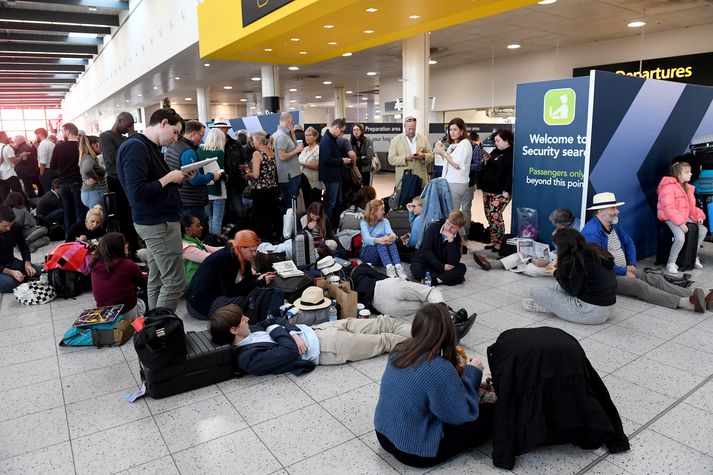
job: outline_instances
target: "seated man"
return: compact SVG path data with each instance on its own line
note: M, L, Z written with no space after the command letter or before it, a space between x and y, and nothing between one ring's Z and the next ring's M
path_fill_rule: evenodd
M45 222L50 223L55 222L63 224L64 222L64 210L60 196L60 188L59 179L54 179L51 184L51 190L45 193L40 199L37 205L37 215L44 217Z
M9 293L28 277L32 277L41 272L40 267L32 265L31 260L30 250L23 235L23 229L18 223L14 223L15 216L12 210L8 207L4 205L0 205L0 293ZM15 257L14 252L15 247L19 248L22 260Z
M617 294L634 297L653 304L673 309L682 308L694 311L698 313L704 313L707 306L713 310L713 290L706 296L702 289L697 288L693 291L670 283L660 274L648 273L636 268L636 250L632 239L618 224L619 207L625 204L617 201L613 192L597 193L593 198L593 205L586 209L595 211L595 216L589 220L581 231L587 241L599 245L610 252L614 258L614 269L617 276Z
M432 285L455 285L464 282L464 277L466 270L465 264L460 263L461 249L461 240L458 230L463 227L466 221L464 214L459 209L451 212L446 220L440 220L429 224L425 230L421 244L411 261L411 270L413 277L420 282L429 271L432 281Z

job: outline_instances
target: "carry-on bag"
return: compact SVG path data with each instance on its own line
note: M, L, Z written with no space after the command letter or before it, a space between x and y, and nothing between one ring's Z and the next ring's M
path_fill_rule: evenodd
M685 235L685 240L684 245L678 256L676 263L680 272L681 271L693 269L697 255L698 247L698 227L697 223L687 222L688 231ZM661 227L656 256L655 265L666 265L673 242L673 233L667 224L663 223Z
M393 231L396 236L400 237L410 232L411 231L411 227L409 219L409 214L408 210L402 209L391 209L386 216Z
M143 329L134 335L134 346L142 366L151 370L156 370L174 365L186 359L186 337L183 322L171 309L158 307L151 310L146 314Z
M292 259L298 267L306 267L315 263L315 254L314 241L311 233L306 228L298 232L297 225L297 220L294 220L294 236L291 240L292 246ZM293 210L296 206L296 200L294 198L292 202Z
M160 369L150 369L141 364L140 376L146 385L146 394L151 397L157 399L188 391L227 380L234 376L233 366L232 347L228 345L215 345L212 341L208 330L198 332L188 332L185 339L185 359Z
M276 288L282 290L284 297L290 304L300 297L305 289L313 285L313 279L306 275L284 278L277 275L271 283L269 287Z

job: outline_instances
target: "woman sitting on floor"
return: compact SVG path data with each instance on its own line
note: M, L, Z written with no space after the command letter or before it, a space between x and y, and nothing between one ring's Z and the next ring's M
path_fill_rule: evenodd
M223 248L207 257L197 270L192 279L187 293L187 309L190 315L197 319L207 320L214 311L226 305L233 303L238 304L242 302L237 298L248 295L254 288L269 285L275 277L274 271L257 275L255 268L255 260L258 246L260 241L256 233L250 230L242 230Z
M106 231L103 226L104 214L101 205L97 205L87 211L84 222L78 222L72 225L68 230L65 242L73 242L77 240L97 245L99 239L105 235Z
M331 224L324 211L324 205L320 202L312 202L309 206L305 213L299 218L299 228L302 230L307 229L311 234L316 248L321 246L325 247L330 251L334 251L338 248L337 243L333 238Z
M480 445L491 438L495 404L479 404L478 390L482 379L484 366L477 358L471 358L466 362L466 357L457 350L454 324L445 306L440 304L426 304L415 315L412 326L412 338L400 343L393 351L381 380L380 393L374 416L376 435L382 447L402 463L416 467L428 467L438 464L467 449Z
M200 239L203 228L199 219L191 215L186 215L181 218L181 227L183 231L182 242L183 240L183 259L185 275L185 289L188 290L191 280L202 262L213 253L221 249L220 247L216 247L205 245Z
M389 220L385 218L384 205L382 200L374 199L367 204L363 220L361 220L361 234L362 238L361 259L368 263L385 266L387 277L397 277L406 280L407 276L401 262L395 242L397 238L390 225Z

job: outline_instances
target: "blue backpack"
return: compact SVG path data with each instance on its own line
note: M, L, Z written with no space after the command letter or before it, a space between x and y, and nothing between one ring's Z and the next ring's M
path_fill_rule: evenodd
M130 323L121 316L118 316L114 321L106 323L100 323L79 327L70 327L64 334L59 346L120 346L131 338L134 333L134 329Z

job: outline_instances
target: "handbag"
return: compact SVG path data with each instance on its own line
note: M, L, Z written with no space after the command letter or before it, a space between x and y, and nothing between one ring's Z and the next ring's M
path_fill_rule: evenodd
M361 173L356 165L356 164L350 167L349 172L350 178L354 186L358 186L357 185L361 186L362 180L362 179Z
M262 273L274 271L273 263L280 262L288 260L287 257L286 252L282 251L283 252L272 252L268 253L258 252L256 256L256 269L258 273Z
M337 304L341 310L340 314L341 318L356 318L357 314L357 310L358 296L357 292L352 289L353 286L350 280L348 281L342 281L338 283L329 283L328 286L330 298L336 301Z
M376 173L380 171L381 167L381 163L376 153L375 153L372 159L371 163L371 167L372 173Z
M20 285L12 290L18 302L24 305L36 305L48 303L56 298L57 294L54 288L47 284L37 281L21 283Z

